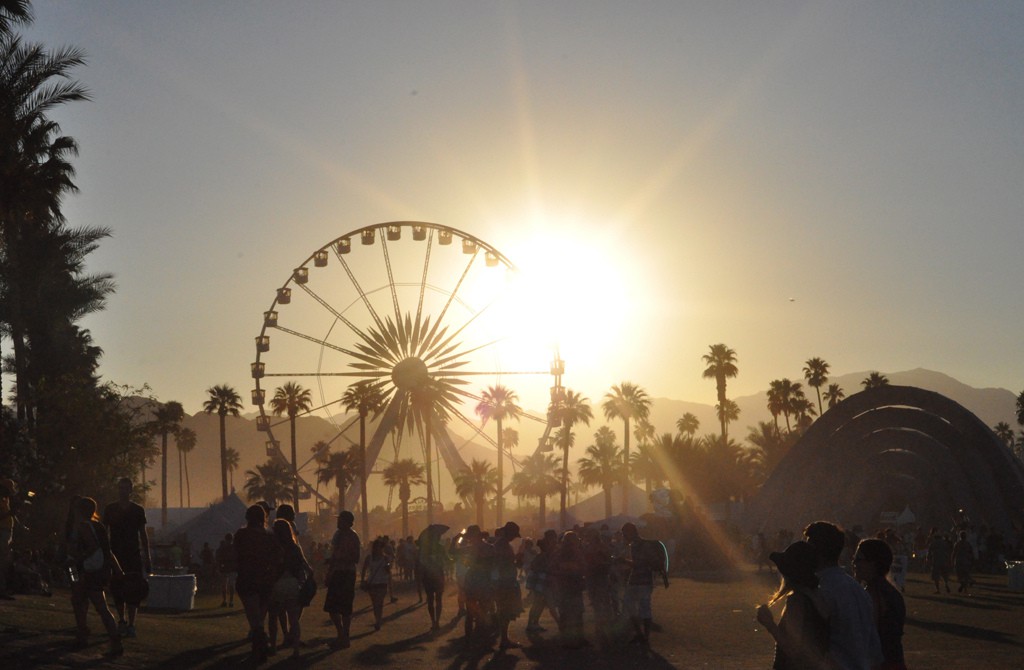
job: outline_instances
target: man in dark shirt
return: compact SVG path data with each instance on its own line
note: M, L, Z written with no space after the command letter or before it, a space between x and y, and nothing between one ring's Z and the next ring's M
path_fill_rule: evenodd
M623 538L629 547L629 558L625 560L631 568L626 587L624 607L631 620L636 634L631 643L648 645L652 619L652 609L651 602L654 585L654 573L660 573L666 589L669 583L666 566L664 546L658 541L645 539L640 536L635 524L627 522L621 529Z
M341 648L348 648L350 644L349 634L352 615L357 567L360 556L360 539L352 529L355 515L346 510L340 513L337 520L337 529L331 541L331 555L329 559L329 572L327 580L327 591L323 610L327 612L336 629L337 637L332 645Z
M150 549L146 527L147 523L144 508L131 501L133 482L125 477L118 481L118 501L107 506L103 515L103 523L107 527L110 538L111 549L125 575L118 586L111 588L119 619L119 631L122 636L136 637L135 621L142 589L137 586L151 571Z

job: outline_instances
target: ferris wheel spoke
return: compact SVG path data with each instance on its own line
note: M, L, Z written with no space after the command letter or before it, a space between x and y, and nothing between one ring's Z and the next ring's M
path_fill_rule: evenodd
M381 246L383 253L388 280L393 303L394 312L396 321L401 323L402 318L397 293L396 285L391 264L386 235L381 235Z
M434 360L431 365L437 366L443 369L450 363L466 356L493 346L503 340L497 339L472 348L461 351L455 354ZM465 363L459 363L464 365Z
M470 271L479 252L479 246L471 256L467 264L459 278L454 288L449 295L447 300L441 311L435 319L434 325L426 338L425 338L420 350L417 354L422 357L426 348L433 339L437 328L442 323L445 316L452 303L456 300L459 291Z
M365 333L336 309L314 291L306 284L298 284L303 290L340 321L350 328L356 334L365 340L367 337ZM278 324L277 329L286 330L279 325Z
M486 371L464 371L457 371L458 376L495 376L518 375L530 376L545 375L550 374L546 371L504 371L500 370ZM441 376L446 376L443 370L435 373ZM454 371L448 374L456 374Z
M365 292L358 281L344 257L336 249L335 254L339 260L349 279L359 295L361 300L369 312L372 318L379 328L383 329L384 325Z
M422 311L427 283L427 279L429 264L431 256L434 234L434 230L431 228L428 238L424 257L424 261L417 306L415 326L416 330L413 340L414 342L419 341L420 331L420 327L422 316Z
M358 372L295 372L273 373L265 373L263 377L353 377L365 379L372 379L388 377L392 374L388 371L368 371Z

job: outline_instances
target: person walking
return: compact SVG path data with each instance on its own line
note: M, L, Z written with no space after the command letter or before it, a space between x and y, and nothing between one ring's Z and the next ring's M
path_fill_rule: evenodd
M272 590L270 605L271 617L275 611L282 613L287 617L288 629L283 631L282 645L292 647L292 658L299 658L301 640L300 617L302 609L299 595L301 586L312 573L312 569L305 557L301 548L296 542L293 527L289 521L278 518L274 523L272 530L281 552L281 570ZM273 631L270 636L270 649L274 649L276 641Z
M327 592L323 608L328 614L336 630L336 638L331 645L339 648L348 648L350 644L350 631L354 597L356 575L361 549L360 540L357 533L353 530L354 516L349 510L342 510L337 518L337 529L331 541L331 554L328 560L329 566L327 581Z
M865 539L859 543L853 558L854 575L856 579L865 585L866 591L871 598L876 626L884 659L881 670L906 670L902 639L906 614L906 606L900 591L890 580L891 568L894 558L890 545L881 539Z
M72 604L76 625L76 647L85 647L88 643L87 613L90 602L100 617L110 639L110 647L105 656L118 657L122 655L124 650L115 620L107 604L105 590L109 586L112 576L123 574L111 550L108 534L97 513L97 502L88 496L73 499L66 530L66 540Z
M14 600L7 586L7 575L12 563L13 534L15 523L14 499L17 492L17 485L12 479L2 479L0 483L0 600Z
M221 607L234 607L235 586L238 568L236 551L233 542L233 537L229 532L222 540L216 551L215 558L217 565L217 571L221 582L222 596Z
M837 525L824 521L818 521L808 525L804 530L805 539L818 553L818 564L819 592L825 604L825 609L829 625L829 656L845 670L870 670L882 662L883 658L870 599L865 591L856 580L839 567L838 562L846 541L845 533Z
M652 599L655 573L660 574L665 588L669 586L665 548L659 541L642 538L635 524L627 521L621 529L623 539L629 547L629 556L625 561L631 567L626 583L623 608L633 624L635 635L630 643L648 645L653 616L652 607Z
M418 549L416 560L416 572L426 598L427 609L431 620L431 631L439 631L442 612L443 596L446 584L446 573L451 560L445 547L441 541L442 534L448 530L447 526L436 524L430 526L421 533L417 541Z
M775 640L775 653L772 669L777 670L826 670L832 666L829 657L829 630L824 611L825 605L818 588L819 580L815 573L818 563L817 551L805 541L798 541L789 545L784 552L774 552L769 555L769 560L778 567L781 578L780 586L768 603L758 606L755 618ZM787 602L777 624L774 619L770 607L785 597Z
M363 563L360 578L362 587L369 595L374 616L374 630L378 631L382 628L384 602L387 595L391 577L392 560L386 549L386 540L378 538L372 542L370 550Z
M966 531L960 531L958 539L952 549L952 561L954 570L959 584L957 592L966 594L968 590L974 583L971 574L976 558L974 549L969 539Z
M236 589L245 611L250 630L249 635L254 659L259 663L267 659L269 639L265 630L265 623L274 584L281 571L281 552L279 543L266 530L267 511L258 504L249 507L246 512L246 526L236 532L233 543L236 551L238 570Z
M495 557L492 572L492 586L494 594L496 618L500 636L499 649L504 650L521 647L521 645L509 637L509 625L524 611L515 562L515 554L510 543L520 537L520 529L517 523L509 520L496 534L494 546Z
M136 617L142 596L146 591L145 577L152 572L150 548L146 529L147 521L144 508L130 499L134 487L131 479L124 477L118 481L118 500L105 507L102 519L109 533L111 548L125 576L113 582L111 590L118 619L119 634L123 637L136 638Z
M927 559L931 568L931 578L935 585L935 593L940 594L940 580L944 582L946 593L950 593L950 585L949 587L952 548L945 536L938 528L932 527L927 552Z

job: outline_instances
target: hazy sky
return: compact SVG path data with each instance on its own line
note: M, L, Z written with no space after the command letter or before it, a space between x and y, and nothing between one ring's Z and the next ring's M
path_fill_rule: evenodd
M701 356L712 342L725 342L738 352L740 376L729 384L733 396L763 391L771 378L800 378L804 360L820 355L836 373L937 369L972 385L1024 389L1024 259L1024 4L1013 2L186 2L37 2L30 37L50 45L75 44L88 53L88 65L75 72L94 98L60 111L63 130L79 140L78 194L64 208L72 224L109 226L114 234L91 259L91 270L114 272L119 286L106 311L85 322L105 354L100 372L118 383L149 383L157 396L198 412L207 386L229 382L248 400L253 343L275 291L316 248L357 227L392 220L426 220L455 227L488 242L520 266L560 258L574 271L569 286L549 286L553 302L583 305L573 318L578 333L593 333L590 350L564 351L567 384L598 400L611 384L631 379L655 395L714 403L714 383L701 379Z

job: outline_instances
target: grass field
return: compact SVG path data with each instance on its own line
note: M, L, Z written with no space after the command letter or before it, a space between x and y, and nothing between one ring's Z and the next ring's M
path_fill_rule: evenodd
M750 669L771 667L772 640L753 620L755 604L765 601L776 585L775 578L748 570L739 573L696 575L674 578L669 589L655 590L655 628L649 651L627 645L569 651L559 647L553 621L541 619L550 632L527 638L523 616L511 626L524 648L503 652L463 643L461 626L455 620L431 635L428 615L409 586L398 589L399 602L386 606L384 628L375 633L365 594L357 595L352 648L333 651L328 645L334 630L321 610L322 592L303 618L303 657L292 661L284 651L266 662L264 668L444 668L453 670L484 668L502 670L533 668L695 668ZM73 621L67 592L51 597L24 596L0 604L0 666L3 670L89 668L219 669L252 667L245 638L246 624L240 609L220 608L220 596L198 595L193 611L178 614L142 612L138 621L139 638L125 641L126 654L113 662L102 657L106 645L97 616L90 614L93 644L84 650L72 651ZM981 576L971 595L937 594L923 575L911 574L905 595L908 613L904 644L909 668L1024 668L1024 594L1007 591L1005 577ZM445 599L445 622L457 612L451 592Z

